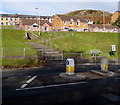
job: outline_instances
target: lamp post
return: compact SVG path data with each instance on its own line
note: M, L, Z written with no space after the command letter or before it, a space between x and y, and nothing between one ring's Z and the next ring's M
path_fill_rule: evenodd
M105 21L104 10L103 12L103 28L105 32Z
M35 8L36 10L36 18L38 21L39 33L39 37L40 35L40 16L37 11L38 9L39 8ZM38 19L37 17L38 14Z

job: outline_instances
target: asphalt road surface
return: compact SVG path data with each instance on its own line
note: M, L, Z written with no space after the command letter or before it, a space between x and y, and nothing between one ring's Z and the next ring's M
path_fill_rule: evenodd
M7 70L3 71L2 81L3 89L3 100L2 105L53 105L90 105L120 105L120 74L119 67L116 65L111 65L109 66L109 70L114 72L116 74L112 77L109 77L101 76L97 74L91 72L91 70L100 70L100 66L98 65L77 65L76 68L76 72L87 77L85 80L74 80L63 78L60 77L59 74L65 72L65 66L61 67L57 67L39 68L24 69L14 70Z

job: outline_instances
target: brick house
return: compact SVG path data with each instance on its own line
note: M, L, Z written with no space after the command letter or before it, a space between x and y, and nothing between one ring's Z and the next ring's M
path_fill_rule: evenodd
M17 15L11 14L1 14L0 17L0 26L5 25L6 26L7 24L7 26L19 24L19 17Z
M71 29L77 31L87 31L88 29L88 25L87 21L81 18L76 16L62 15L55 15L53 18L52 24L53 28L53 30L60 31L67 31Z
M43 20L29 19L21 19L20 24L15 28L27 31L52 31L52 24L47 20ZM40 25L39 26L39 24L40 24Z
M119 28L119 27L113 25L109 25L99 24L93 24L89 25L89 31L92 32L118 32Z
M40 16L30 15L26 15L12 14L0 14L0 26L4 25L5 26L11 26L16 25L20 23L20 19L34 19L47 20L50 22L52 22L53 18L53 16L42 16L38 17Z
M114 11L116 12L112 15L111 19L111 23L113 23L117 20L120 15L120 11Z

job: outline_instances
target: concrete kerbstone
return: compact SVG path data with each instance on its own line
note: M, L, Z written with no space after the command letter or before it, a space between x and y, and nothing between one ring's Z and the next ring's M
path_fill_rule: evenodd
M103 72L105 71L99 70L100 71L95 70L91 70L91 72L98 74L103 76L110 77L114 76L115 73L111 71Z
M77 73L76 73L73 75L68 75L65 73L61 73L58 75L62 78L73 80L86 80L86 77Z

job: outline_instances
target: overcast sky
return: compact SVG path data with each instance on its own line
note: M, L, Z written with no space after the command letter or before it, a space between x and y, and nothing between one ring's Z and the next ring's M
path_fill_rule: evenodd
M95 0L84 0L84 3L83 1L82 3L83 0L66 0L66 2L63 2L63 0L57 0L57 2L56 2L53 0L44 0L44 3L43 0L39 1L41 0L15 0L17 1L13 0L2 0L1 4L0 5L2 5L2 7L0 13L5 13L16 14L14 13L23 14L32 15L36 15L36 11L35 8L38 8L38 11L37 11L39 15L49 15L60 14L64 14L72 11L86 9L91 9L107 11L113 13L117 10L118 10L118 0L109 0L109 3L108 0L101 0L101 2L95 2ZM104 2L105 1L107 2Z

